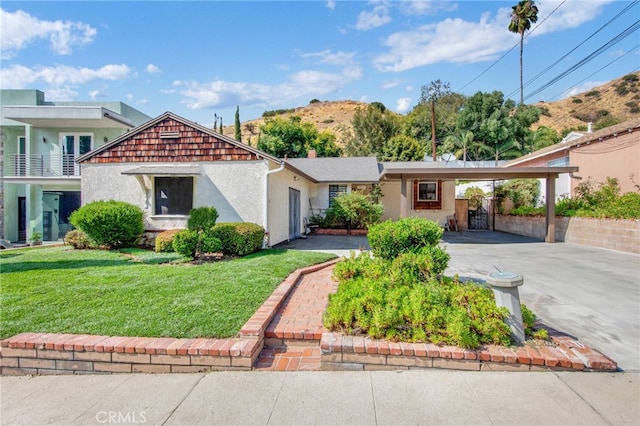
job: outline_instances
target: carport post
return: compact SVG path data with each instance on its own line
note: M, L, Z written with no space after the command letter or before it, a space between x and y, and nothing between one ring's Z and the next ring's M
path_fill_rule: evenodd
M554 243L555 241L555 176L551 175L547 175L546 182L546 227L545 242L550 243Z
M406 178L403 174L401 177L401 190L400 211L400 218L403 218L407 216L407 195L406 197L407 191L407 180Z

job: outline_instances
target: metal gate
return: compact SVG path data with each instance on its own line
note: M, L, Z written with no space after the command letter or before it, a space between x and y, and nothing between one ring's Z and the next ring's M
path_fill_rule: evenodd
M489 215L488 210L481 206L474 210L468 210L468 229L473 230L489 230Z

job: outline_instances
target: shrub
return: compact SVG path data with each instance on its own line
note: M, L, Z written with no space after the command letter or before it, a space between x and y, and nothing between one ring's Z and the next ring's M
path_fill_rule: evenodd
M108 200L110 201L95 201L85 205L72 213L69 219L71 224L85 232L96 244L114 249L134 246L144 231L144 212L138 207L122 201Z
M502 211L505 199L512 199L515 208L524 206L535 207L539 196L540 182L536 179L512 179L501 185L495 187L495 197L498 211Z
M97 245L82 231L78 229L74 229L66 233L64 240L65 244L72 246L75 249L86 249L93 248Z
M175 236L180 230L167 230L158 234L155 239L155 252L159 253L164 252L174 252L173 245L173 240Z
M222 242L220 239L210 235L207 233L201 233L199 241L199 253L219 253L223 252L223 247Z
M218 213L215 207L199 207L191 210L189 214L189 218L187 224L187 228L191 230L198 231L202 231L207 230L213 227L216 223L218 217Z
M347 229L367 229L369 226L379 222L384 212L384 207L380 204L374 204L369 197L357 192L344 193L334 198L334 204L327 210L327 215L333 214L346 224ZM329 213L332 209L334 211Z
M417 281L424 282L429 280L444 272L448 265L451 256L443 249L437 246L423 247L419 252L408 252L402 253L392 261L391 267L388 274L395 280L401 282L409 283Z
M173 250L177 253L187 258L194 259L196 255L198 248L200 236L198 232L186 229L187 230L181 230L174 235L173 242Z
M222 244L222 252L227 255L242 256L252 253L261 249L264 239L265 232L264 228L257 224L245 222L228 222L226 223L220 223L214 226L208 233L211 236L220 239Z
M404 218L395 222L388 220L379 224L373 225L370 229L368 235L368 239L374 255L386 259L395 259L399 254L407 252L416 252L425 247L436 245L442 236L443 230L437 223L426 219L418 218Z
M340 282L337 292L329 296L329 305L324 317L324 326L331 330L357 334L366 334L373 338L383 338L404 341L423 341L456 345L466 348L475 348L482 344L510 344L509 329L505 322L508 312L505 308L497 308L491 291L476 284L464 284L457 281L441 283L432 279L425 282L407 282L400 285L386 275L374 281L358 275L353 278Z
M464 198L469 200L469 210L475 210L482 206L482 200L485 195L484 191L480 188L476 186L472 186L465 189Z

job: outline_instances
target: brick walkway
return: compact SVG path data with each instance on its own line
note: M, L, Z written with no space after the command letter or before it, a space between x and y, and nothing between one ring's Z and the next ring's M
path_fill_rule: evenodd
M312 273L306 274L291 293L267 328L265 334L265 346L255 366L259 370L290 371L307 370L320 370L320 340L323 333L328 331L322 327L322 317L328 303L328 294L337 291L337 284L331 277L333 270L333 266Z

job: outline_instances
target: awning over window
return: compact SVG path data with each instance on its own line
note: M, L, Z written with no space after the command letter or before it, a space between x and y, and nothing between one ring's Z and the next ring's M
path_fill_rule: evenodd
M123 171L121 174L126 175L142 175L165 176L192 176L201 174L199 166L181 166L163 165L161 166L143 166Z

